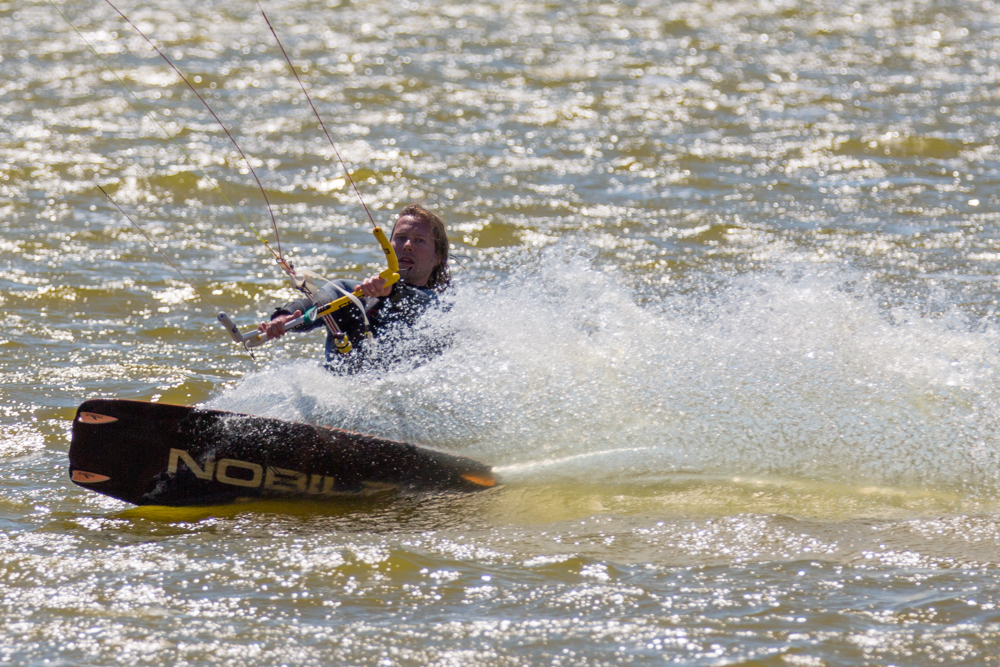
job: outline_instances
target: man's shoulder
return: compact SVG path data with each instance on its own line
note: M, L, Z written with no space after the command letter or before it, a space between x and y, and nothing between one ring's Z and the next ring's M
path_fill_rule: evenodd
M333 285L335 285L341 289L352 291L362 283L360 281L348 279L334 279L328 281L324 284L322 289L326 289Z
M351 293L361 284L359 281L347 279L330 280L323 284L319 289L318 300L330 302L345 295L343 293Z

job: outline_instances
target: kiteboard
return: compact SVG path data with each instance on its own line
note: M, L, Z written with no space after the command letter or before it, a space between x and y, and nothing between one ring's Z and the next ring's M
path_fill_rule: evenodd
M498 485L491 467L469 458L339 429L194 407L116 399L93 399L80 405L73 423L69 455L71 480L80 486L132 504L178 506L227 504L242 499L277 498L305 498L323 501L395 491L478 491Z

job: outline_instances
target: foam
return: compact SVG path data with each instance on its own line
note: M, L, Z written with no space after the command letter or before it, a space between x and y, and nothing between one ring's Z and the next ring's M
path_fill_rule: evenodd
M999 439L996 331L950 310L931 317L917 301L888 309L864 274L844 268L798 267L732 277L715 286L641 299L576 253L548 250L495 286L463 283L405 339L383 344L405 357L384 370L351 377L335 377L311 362L285 362L251 375L212 401L214 406L365 431L478 457L503 469L507 479L575 478L595 482L656 482L678 474L791 476L852 483L995 486ZM444 353L430 359L405 356L429 339L451 341Z

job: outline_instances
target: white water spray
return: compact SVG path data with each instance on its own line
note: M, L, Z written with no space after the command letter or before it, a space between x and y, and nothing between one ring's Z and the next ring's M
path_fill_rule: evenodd
M213 406L358 430L474 456L495 465L507 480L568 479L602 483L652 483L690 474L804 477L826 481L891 485L930 484L994 486L998 480L1000 420L996 332L953 316L924 317L917 306L886 309L859 274L839 269L812 269L791 277L774 273L739 276L713 292L677 295L638 306L633 295L581 257L551 252L489 291L470 283L456 287L445 308L426 314L417 330L394 347L402 353L431 339L450 341L444 353L419 363L405 359L385 371L350 377L335 377L314 364L281 365L253 375L212 402Z

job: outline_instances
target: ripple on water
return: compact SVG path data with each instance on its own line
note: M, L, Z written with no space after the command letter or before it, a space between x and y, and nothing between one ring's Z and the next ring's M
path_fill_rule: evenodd
M144 43L100 3L62 8L208 176L189 164L47 3L0 4L0 252L0 301L8 325L0 336L0 526L0 661L16 663L365 664L811 664L969 663L995 662L997 442L995 304L997 195L995 2L857 3L540 3L438 2L297 3L278 0L267 8L379 223L411 199L444 210L462 266L454 293L398 351L430 338L453 340L441 357L362 378L333 378L318 368L319 336L260 348L257 362L235 353L210 311L93 187L105 185L199 289L247 328L289 296L262 246L210 183L212 178L265 238L273 234L260 194L227 139ZM337 506L270 503L192 509L130 508L67 483L65 454L69 421L78 402L95 395L194 403L354 428L475 456L498 466L507 486L471 497L404 497ZM173 55L239 139L272 196L284 250L295 264L353 278L381 265L365 218L252 4L163 2L122 8Z

